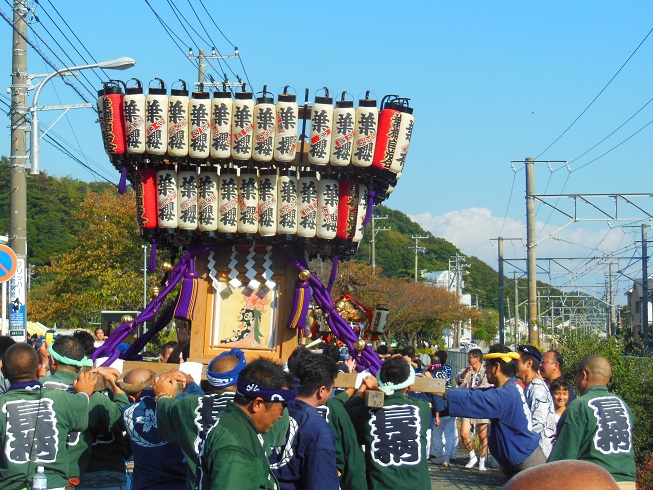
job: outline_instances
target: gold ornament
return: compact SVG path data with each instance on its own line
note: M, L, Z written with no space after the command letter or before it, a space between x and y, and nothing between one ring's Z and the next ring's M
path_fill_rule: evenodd
M310 271L308 270L302 270L299 274L298 276L300 280L305 281L309 279L311 275Z
M121 318L121 322L122 324L131 322L134 320L132 316L130 315L123 315Z
M173 268L172 264L168 262L164 262L161 267L164 272L168 272Z
M339 299L335 304L335 307L338 312L342 312L346 307L346 303L343 299Z
M159 287L156 286L152 288L151 293L152 297L157 297L159 295L160 291Z
M359 339L354 342L354 346L357 352L359 352L363 350L366 346L366 344L365 340L361 339Z

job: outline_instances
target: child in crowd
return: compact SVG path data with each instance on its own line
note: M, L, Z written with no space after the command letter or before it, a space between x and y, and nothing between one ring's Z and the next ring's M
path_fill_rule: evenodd
M569 395L570 383L562 377L556 379L551 383L550 390L553 400L555 411L555 421L557 423L564 412L568 403Z

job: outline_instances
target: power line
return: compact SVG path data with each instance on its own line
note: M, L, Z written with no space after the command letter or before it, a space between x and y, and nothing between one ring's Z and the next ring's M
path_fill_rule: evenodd
M145 0L145 2L164 29L164 30L172 40L177 47L183 54L184 58L189 60L189 61L196 69L198 65L187 57L187 50L181 47L177 41L183 42L172 29L165 22L158 14L154 9L150 3L149 0Z
M646 35L644 38L617 71L607 83L585 108L561 134L538 155L535 159L537 159L547 151L565 135L595 102L607 88L622 70L643 44L653 31L653 27Z
M35 15L34 18L50 37L61 51L65 55L68 60L69 64L74 66L76 64L70 56L44 24L40 21L39 17ZM64 34L45 9L42 9L46 15L53 23L62 35ZM80 75L87 81L90 86L94 86L88 78L84 72L80 72ZM30 25L32 32L37 33L33 26ZM48 49L52 50L48 45ZM88 64L86 60L84 64ZM89 89L85 86L86 90Z

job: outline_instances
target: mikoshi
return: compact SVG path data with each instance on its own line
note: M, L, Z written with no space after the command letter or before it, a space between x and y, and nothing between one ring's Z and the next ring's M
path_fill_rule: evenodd
M368 335L382 333L388 311L381 305L368 313L368 327L354 329L334 305L331 294L339 261L349 259L355 254L375 205L387 199L403 172L415 120L408 98L387 94L378 105L368 91L355 108L353 97L344 91L335 103L325 86L310 104L308 88L301 107L287 85L275 100L265 86L258 98L243 85L234 95L226 85L210 94L201 84L190 94L183 79L173 82L169 96L163 80L154 78L145 93L140 80L106 82L98 93L98 107L105 150L120 175L119 192L125 193L128 181L136 192L136 213L142 239L152 245L148 269L155 271L157 249L169 250L178 260L166 271L159 292L137 317L115 329L92 357L108 357L105 365L118 358L135 359L150 339L175 317L194 321L200 277L206 277L225 299L234 292L242 294L242 302L267 304L269 310L286 282L275 282L272 257L281 258L297 273L292 303L283 316L264 318L265 309L252 310L246 333L234 332L230 339L222 333L208 336L220 349L242 344L246 336L253 347L265 337L270 346L280 324L304 334L309 309L319 309L328 329L356 355L359 362L376 374L381 362L365 341ZM310 271L309 260L318 256L332 261L331 277L326 286ZM148 329L121 355L117 347L141 325L153 320ZM215 268L216 256L230 261L220 277ZM206 257L208 272L196 272L197 257ZM181 283L176 300L166 303L166 297ZM255 257L264 255L263 263L257 265Z

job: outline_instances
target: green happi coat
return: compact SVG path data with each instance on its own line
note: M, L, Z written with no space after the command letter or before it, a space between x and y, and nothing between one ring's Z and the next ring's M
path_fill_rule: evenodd
M189 395L180 399L168 397L161 398L157 403L156 408L157 424L159 435L162 440L178 444L186 461L187 478L186 488L190 490L194 488L194 482L197 466L197 457L201 443L205 437L207 432L217 417L233 400L235 393L226 391L203 396Z
M336 396L329 398L324 407L328 408L326 418L333 429L336 437L336 464L340 478L340 485L342 490L356 490L366 488L365 463L361 447L357 440L355 429L349 415L344 407L344 403L350 397L344 392ZM322 412L321 407L317 409Z
M75 432L69 436L67 443L68 450L70 457L70 467L68 472L70 478L78 478L86 471L91 455L91 448L93 441L93 436L109 432L113 429L116 423L121 422L121 410L129 402L125 394L118 394L112 399L102 393L94 392L89 399L88 412L88 429L81 432ZM73 382L78 378L78 373L69 371L59 370L53 374L40 378L41 383L47 388L73 392Z
M249 416L240 408L231 402L220 416L219 420L210 430L200 452L199 463L199 489L233 489L245 490L274 489L278 488L277 480L270 470L270 464L268 458L270 451L270 446L258 431ZM281 420L274 424L273 431L278 424Z
M555 444L549 458L549 462L568 459L589 461L602 467L610 473L617 482L634 482L636 478L636 469L634 457L633 434L633 417L629 407L618 397L610 393L605 386L593 386L586 389L583 394L572 401L566 409L558 425L558 432Z
M0 467L0 487L10 489L22 488L26 480L31 481L38 466L43 466L48 480L49 488L65 487L68 483L70 458L66 447L67 436L74 431L83 431L87 428L89 397L85 394L75 394L60 390L45 388L19 389L10 390L0 397L0 438L3 447L2 460Z
M398 390L394 394L385 396L384 407L380 409L368 409L361 397L352 397L345 406L351 418L357 433L359 443L365 446L365 465L368 488L394 490L408 486L415 490L430 490L431 486L427 456L427 432L429 428L431 413L429 406L425 401L403 395Z

